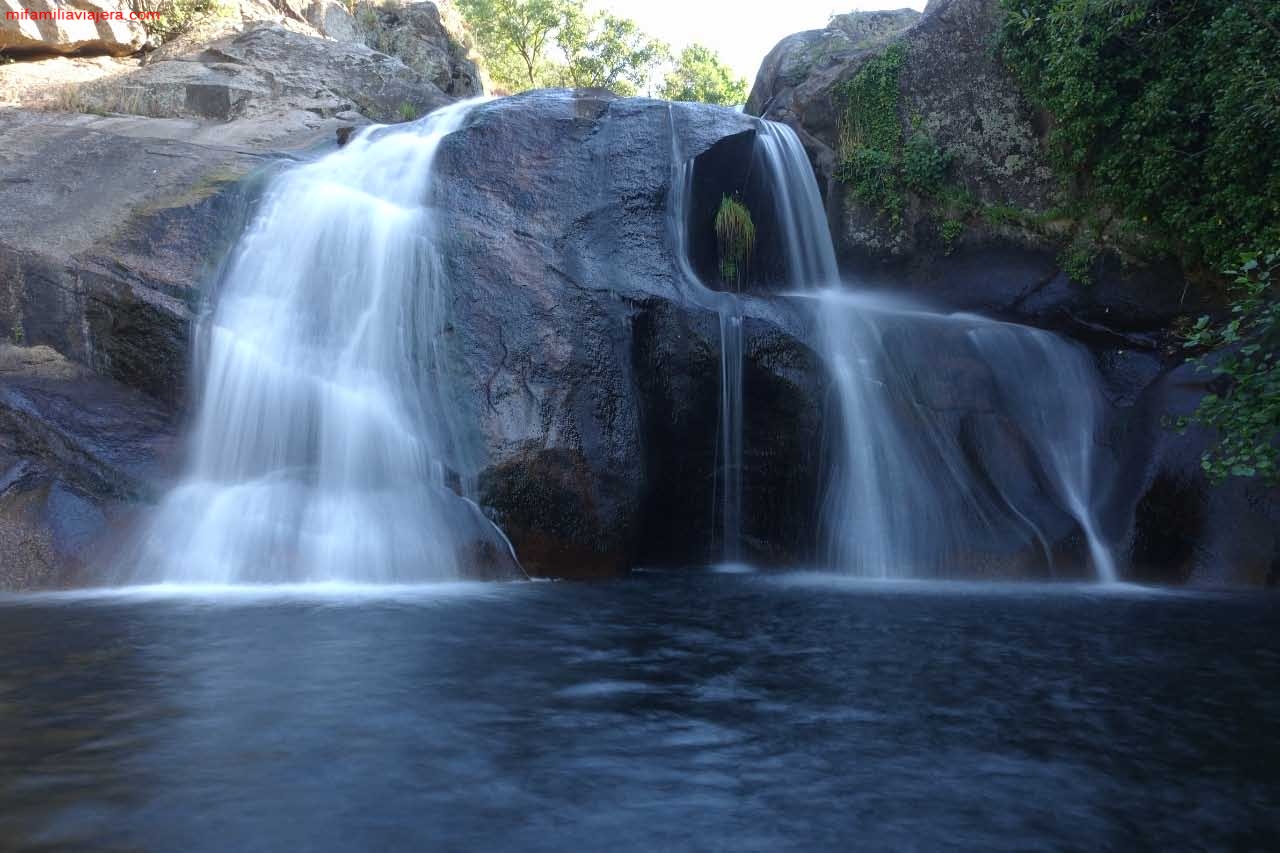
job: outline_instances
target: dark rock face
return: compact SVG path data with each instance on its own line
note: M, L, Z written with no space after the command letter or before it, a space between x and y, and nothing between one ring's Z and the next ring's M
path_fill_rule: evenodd
M168 477L167 460L172 460L176 441L172 415L166 406L143 394L89 375L46 347L25 349L0 345L0 501L0 588L65 585L72 582L92 582L92 575L81 574L122 529L136 504L153 499Z
M438 156L438 201L453 292L450 348L457 384L453 392L485 439L478 475L480 499L511 538L526 569L534 574L595 575L620 571L636 561L702 561L712 549L715 441L719 394L719 332L708 292L683 277L667 212L676 160L693 158L722 139L752 131L753 121L729 110L614 98L604 93L543 92L497 101L480 108L465 129L446 139ZM821 419L810 352L763 303L749 323L745 382L778 401L749 414L746 431L789 437L748 465L747 503L767 487L779 490L754 511L759 551L794 552L804 547L817 485L811 442L801 443ZM765 502L803 494L786 517L771 515ZM781 538L771 535L789 519L798 520ZM795 434L779 415L802 425Z
M702 517L714 503L714 464L719 398L719 340L713 294L685 276L668 213L674 167L729 137L753 138L754 120L724 109L618 99L604 92L543 92L486 104L439 151L436 196L450 291L445 347L452 392L474 446L461 449L460 476L477 485L480 504L505 530L529 574L593 577L618 573L641 561L699 563L718 551L714 526ZM114 382L98 385L170 418L183 407L193 320L257 193L252 175L274 160L230 146L208 146L155 137L154 123L130 136L30 118L26 126L42 140L46 173L12 131L10 163L31 180L0 183L6 202L33 210L32 218L0 227L0 261L10 265L0 323L23 346L46 345ZM69 550L48 539L54 529L93 528L75 543L108 537L131 506L151 499L172 446L130 438L151 467L136 473L127 459L98 460L101 434L80 430L72 442L35 441L64 419L80 424L97 416L89 386L31 386L25 373L6 385L4 435L23 437L5 451L7 518L37 552L8 584L60 584L77 580L79 545ZM813 510L818 498L822 379L796 313L761 300L747 301L744 370L747 397L744 523L748 552L762 559L796 561L813 550ZM53 197L61 163L54 140L96 151L115 165L120 185L86 175L73 194ZM172 434L146 416L147 435ZM126 410L122 401L102 417Z
M1280 576L1280 489L1255 481L1232 478L1217 484L1211 483L1201 468L1200 456L1215 437L1196 426L1181 434L1164 426L1169 421L1191 413L1212 385L1214 375L1185 364L1165 373L1147 388L1131 411L1125 438L1125 469L1118 478L1121 488L1117 503L1121 508L1132 507L1128 514L1117 512L1119 518L1130 519L1131 575L1136 581L1187 582L1205 585L1277 585Z
M635 363L641 413L644 465L651 475L640 509L641 538L636 558L643 564L683 564L718 560L723 553L722 520L717 500L724 485L717 482L717 457L720 432L720 329L716 313L651 299L643 302L633 322ZM825 378L817 356L791 329L799 324L783 307L755 301L743 329L743 554L758 565L793 564L813 558L817 539L816 522L825 469L822 448Z
M1055 211L1058 181L1049 165L1044 143L1051 119L1025 100L993 51L1000 21L999 0L931 0L924 13L855 13L837 17L827 29L793 35L780 42L762 64L747 111L792 125L805 145L823 191L842 270L863 287L909 293L942 310L970 311L1056 331L1088 346L1100 371L1113 409L1117 465L1107 513L1108 539L1131 545L1131 576L1140 580L1207 583L1274 583L1280 556L1275 519L1280 490L1242 481L1209 484L1200 469L1198 458L1213 437L1194 430L1180 436L1164 426L1167 416L1190 413L1206 390L1205 378L1189 378L1175 330L1179 321L1222 309L1218 294L1186 284L1180 265L1170 260L1123 258L1107 238L1090 269L1090 286L1069 281L1061 256L1079 226ZM946 182L982 214L958 212L951 202L908 195L900 226L862 202L836 176L843 85L892 44L902 48L898 110L904 140L919 130L953 157ZM943 218L962 217L960 236L949 243L941 235Z

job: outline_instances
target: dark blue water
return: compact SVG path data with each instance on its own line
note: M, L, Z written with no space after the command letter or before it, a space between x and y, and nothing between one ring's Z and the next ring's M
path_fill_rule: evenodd
M818 579L701 575L644 575L614 583L447 587L395 595L13 598L0 602L0 849L295 850L406 849L661 850L1274 848L1280 844L1280 661L1276 597L967 586L876 587Z

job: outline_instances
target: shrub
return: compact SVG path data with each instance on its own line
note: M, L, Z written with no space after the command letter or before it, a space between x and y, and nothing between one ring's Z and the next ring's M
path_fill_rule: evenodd
M1280 484L1280 302L1275 286L1280 279L1280 248L1265 252L1254 251L1241 254L1239 263L1225 272L1233 276L1231 318L1225 325L1215 326L1208 317L1200 317L1183 345L1188 348L1226 348L1227 352L1211 364L1204 356L1193 361L1202 368L1226 379L1226 390L1205 395L1192 417L1179 420L1181 430L1194 423L1216 430L1218 441L1202 455L1202 467L1215 482L1230 476L1262 478Z
M756 236L755 226L749 211L740 201L725 195L715 217L720 277L724 284L732 284L740 290L745 280L754 248Z
M946 219L939 228L945 249L945 254L951 254L958 239L964 231L964 226L961 221L954 219Z
M902 165L904 182L908 188L922 196L935 196L941 189L952 159L950 154L941 150L928 136L920 132L915 132L907 142L904 148Z

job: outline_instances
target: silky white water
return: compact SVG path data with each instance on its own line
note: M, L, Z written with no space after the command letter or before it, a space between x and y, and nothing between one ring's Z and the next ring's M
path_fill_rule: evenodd
M743 313L741 301L735 293L713 291L701 280L690 261L688 226L689 210L693 193L694 164L692 160L685 158L679 148L674 107L668 109L672 127L672 161L674 165L668 224L687 299L717 312L720 352L720 397L715 484L711 517L718 519L720 531L720 559L727 565L737 565L741 557L742 525L743 407Z
M464 123L472 104L461 102L410 125L366 131L335 153L277 176L252 225L241 238L210 315L201 325L203 357L196 369L196 411L188 466L178 486L164 497L123 570L129 581L204 584L325 582L402 583L459 577L468 549L481 542L508 548L474 505L453 492L466 492L465 445L440 375L439 340L444 318L441 266L434 240L435 217L429 205L433 159L443 138Z
M822 510L821 529L829 565L859 576L887 578L939 577L954 573L1006 573L1028 546L1038 549L1052 571L1051 532L1064 512L1080 526L1097 579L1116 580L1114 560L1096 518L1104 457L1099 448L1105 408L1096 371L1086 352L1049 332L974 316L938 314L901 301L846 289L841 283L832 239L813 171L799 139L787 126L764 121L756 143L768 175L790 287L814 301L819 349L831 377L836 429L830 428L834 470ZM974 387L947 388L958 381Z

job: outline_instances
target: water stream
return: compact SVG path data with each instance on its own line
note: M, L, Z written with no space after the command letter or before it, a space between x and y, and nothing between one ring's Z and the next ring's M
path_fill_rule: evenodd
M1055 560L1049 528L1061 527L1054 509L1067 513L1083 532L1095 576L1104 583L1116 580L1115 563L1096 518L1105 457L1099 445L1106 412L1096 369L1084 350L1048 332L970 315L948 315L842 285L833 244L818 187L803 147L790 127L762 121L756 145L767 173L787 268L787 286L814 301L819 351L831 375L839 432L834 436L836 472L823 507L822 526L828 565L853 574L891 578L1012 573L1028 545L1038 548L1052 572Z
M465 550L484 540L501 550L510 548L468 499L461 440L435 350L444 318L441 265L435 247L430 195L432 162L441 140L464 122L474 103L459 103L408 126L366 131L333 154L280 175L240 243L203 329L202 361L197 365L197 402L189 463L179 485L165 497L126 564L128 580L190 583L401 582L451 578L459 575Z

